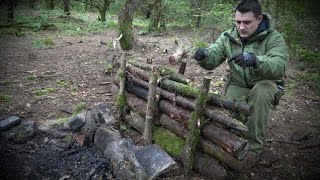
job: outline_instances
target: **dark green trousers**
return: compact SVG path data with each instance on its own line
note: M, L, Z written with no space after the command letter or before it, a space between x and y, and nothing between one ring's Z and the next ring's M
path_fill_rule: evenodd
M266 126L272 107L275 102L276 95L279 91L275 83L271 81L267 80L263 80L256 83L252 89L239 87L240 86L230 84L227 90L226 96L229 98L241 100L253 105L254 107L254 113L246 119L240 120L248 126L248 132L244 133L244 137L248 140L250 147L250 151L257 154L261 153L263 145L263 140Z

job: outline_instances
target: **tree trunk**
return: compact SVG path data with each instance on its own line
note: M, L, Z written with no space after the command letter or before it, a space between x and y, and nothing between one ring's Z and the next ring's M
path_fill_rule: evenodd
M107 21L106 20L106 12L109 8L111 3L115 1L113 0L103 0L101 7L100 9L99 7L100 20L103 22Z
M194 157L198 143L200 135L201 126L203 126L204 120L204 116L203 111L206 105L211 79L205 78L202 85L201 90L196 100L196 103L195 110L191 115L188 126L189 128L189 132L187 136L186 143L184 149L185 157L183 161L184 167L184 174L185 174L187 178L190 174L192 170L194 163Z
M152 31L159 30L159 27L162 14L162 0L155 0L153 6L151 17L149 24L148 32Z
M29 6L32 10L34 7L35 0L29 0Z
M54 8L54 0L46 0L46 9L49 10L53 10Z
M14 16L14 1L13 0L9 0L8 7L8 17L7 15L8 20L7 18L8 23L9 23L13 22Z
M147 109L145 121L145 125L144 132L143 136L146 141L147 144L151 144L152 142L152 132L153 120L156 113L156 100L157 102L159 98L156 98L156 90L158 77L159 73L159 69L156 67L152 67L152 71L151 76L149 83L149 89L148 96Z
M68 0L63 0L64 4L64 12L66 15L70 15L69 4L70 6L70 1Z
M135 9L136 5L138 2L138 0L126 0L126 1L122 10L119 15L118 19L119 29L119 37L122 33L122 37L120 40L120 45L123 50L131 50L133 47L134 42L134 38L132 26L133 16Z

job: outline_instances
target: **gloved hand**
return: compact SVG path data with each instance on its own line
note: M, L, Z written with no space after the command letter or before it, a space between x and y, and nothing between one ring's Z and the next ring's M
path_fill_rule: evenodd
M233 56L230 60L230 61L234 61L237 64L242 67L252 67L256 66L257 62L257 58L256 57L253 53L243 52L241 53L239 53Z
M206 48L198 48L196 52L195 51L194 59L198 61L200 61L208 57L208 49Z

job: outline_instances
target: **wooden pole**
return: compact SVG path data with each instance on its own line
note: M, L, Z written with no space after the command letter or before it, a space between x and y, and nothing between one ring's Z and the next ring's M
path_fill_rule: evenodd
M181 61L181 64L180 64L178 73L182 74L183 75L184 75L186 67L186 62L185 61Z
M145 125L144 130L143 137L146 141L147 144L151 144L152 142L152 123L154 116L156 113L156 90L158 77L159 73L159 69L157 67L153 66L152 65L152 70L151 77L149 83L149 88L147 105L147 109L145 121Z
M126 76L126 60L127 52L125 52L122 54L120 68L118 69L117 74L120 80L120 84L119 87L120 87L116 100L117 114L117 118L122 119L124 118L124 114L126 102L125 92Z
M189 123L189 132L187 136L186 143L184 149L185 157L183 161L184 167L184 174L188 177L192 170L194 162L194 156L199 139L201 126L203 122L204 124L203 110L206 104L206 100L207 100L210 83L211 79L207 78L203 79L203 84L201 88L201 91L198 96L196 100L196 105L195 110L192 114Z

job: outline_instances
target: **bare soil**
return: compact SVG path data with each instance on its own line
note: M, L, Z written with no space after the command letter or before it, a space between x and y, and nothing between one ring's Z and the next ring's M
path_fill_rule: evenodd
M106 82L111 82L113 74L105 74L106 65L110 63L113 50L111 46L112 40L116 38L116 32L112 30L107 30L104 33L84 36L67 36L55 31L41 31L37 35L20 37L10 36L0 36L0 91L5 92L12 95L12 101L0 103L0 120L12 115L20 117L22 121L31 120L35 121L39 124L49 119L56 119L70 116L66 111L73 112L78 105L83 102L89 107L99 103L114 103L114 98L108 90ZM320 177L320 98L306 86L295 87L295 79L300 72L295 69L294 61L292 60L286 81L288 87L292 87L281 100L279 105L274 109L267 128L263 156L263 160L258 162L256 166L246 172L240 173L229 171L230 179L316 179ZM92 170L99 172L107 179L111 177L110 172L102 169L108 169L108 163L101 160L101 154L93 148L83 150L84 147L79 147L75 142L64 144L62 149L51 147L44 134L37 134L31 142L24 144L17 144L1 141L0 147L1 179L84 179L88 177L94 177ZM178 39L180 44L191 44L184 37L197 37L193 32L177 30L171 30L162 34L151 34L142 36L136 35L136 46L130 58L144 62L148 59L152 59L154 64L178 69L178 66L171 66L168 62L169 55L175 51L174 41ZM186 76L193 78L198 82L209 73L195 64L190 57L187 61ZM225 74L225 68L222 66L210 72L212 79L212 91L221 91L222 87L220 83ZM40 49L36 49L33 44L34 41L44 37L53 37L54 45ZM36 94L37 90L43 90L54 87L54 91L40 96Z

